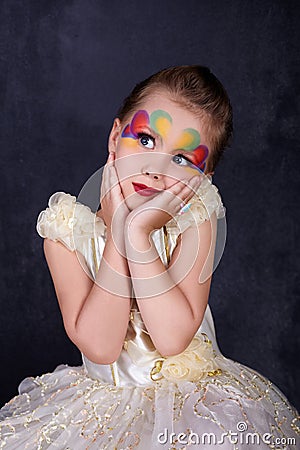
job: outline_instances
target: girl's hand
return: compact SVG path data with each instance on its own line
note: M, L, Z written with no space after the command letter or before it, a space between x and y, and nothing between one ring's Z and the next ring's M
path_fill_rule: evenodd
M136 230L150 234L153 230L161 228L163 226L182 209L194 195L196 189L200 186L202 179L200 176L194 176L187 184L180 180L169 188L158 194L153 198L132 211L127 217L126 222L126 230L132 232Z
M115 238L119 235L121 235L120 230L124 229L126 218L130 212L127 206L120 186L118 177L114 163L114 153L109 153L109 155L105 166L103 172L101 187L101 210L103 219L107 227L107 236Z

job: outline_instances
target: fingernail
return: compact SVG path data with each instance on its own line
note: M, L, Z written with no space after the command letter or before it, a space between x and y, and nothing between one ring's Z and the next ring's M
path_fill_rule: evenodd
M198 184L201 180L201 177L197 176L196 176L192 179L192 183L194 184Z
M180 213L182 214L188 211L192 205L193 204L189 203L187 204L181 209Z

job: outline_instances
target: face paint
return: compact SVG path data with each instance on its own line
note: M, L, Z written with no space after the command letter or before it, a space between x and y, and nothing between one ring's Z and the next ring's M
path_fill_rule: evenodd
M150 126L155 132L165 139L172 125L172 118L168 113L162 110L156 110L149 115L146 110L139 110L134 115L130 124L126 125L121 135L122 138L130 138L130 145L135 146L139 137L139 134L142 133L145 128ZM189 159L190 165L184 166L187 169L195 171L196 170L204 171L206 166L206 160L209 152L207 147L204 145L200 145L200 135L198 131L192 128L186 128L174 147L189 152Z
M151 113L150 118L146 110L139 110L133 117L131 123L126 126L123 131L121 137L138 138L138 133L142 131L145 126L150 126L158 134L165 139L171 127L172 123L172 119L170 115L166 112L161 110L157 110Z
M189 151L191 151L198 147L200 143L200 135L197 130L195 130L191 128L188 128L184 130L182 135L175 145L176 147L177 148Z
M199 174L199 170L201 171L197 166L191 163L188 164L191 164L184 167L186 171L190 173L191 175L192 176L197 175Z
M194 165L202 171L204 171L205 170L206 164L205 160L207 159L209 152L207 146L203 145L199 145L196 149L192 151L190 157L192 160Z
M200 145L200 135L196 129L188 128L184 130L182 135L176 144L176 148L178 148L192 153L188 156L191 160L192 164L202 171L206 170L205 169L206 163L204 162L208 156L208 148L204 145Z
M131 123L126 126L123 131L121 135L121 137L136 139L138 138L138 133L142 131L144 127L149 125L149 117L148 113L144 110L139 110L133 117Z
M172 119L170 115L166 112L162 110L157 110L153 112L152 112L150 116L150 125L151 127L154 131L165 139L172 125Z
M189 172L192 176L197 175L200 170L201 174L205 169L206 164L201 157L200 162L197 164L196 156L197 158L197 153L192 155L192 151L187 158L184 154L180 153L176 154L172 159L175 164ZM180 157L182 162L177 162ZM201 149L199 149L199 153L203 153ZM203 146L201 146L207 149L207 153L209 152L208 151L207 147Z

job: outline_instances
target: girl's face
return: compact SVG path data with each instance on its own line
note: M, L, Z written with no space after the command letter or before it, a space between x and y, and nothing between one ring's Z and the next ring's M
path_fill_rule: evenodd
M115 153L115 164L123 194L129 209L133 209L155 196L161 191L169 188L179 180L189 181L193 176L203 174L208 156L208 141L200 121L194 114L175 103L165 94L156 93L146 99L138 111L134 111L125 123L121 123L119 119L115 119L109 139L109 150Z

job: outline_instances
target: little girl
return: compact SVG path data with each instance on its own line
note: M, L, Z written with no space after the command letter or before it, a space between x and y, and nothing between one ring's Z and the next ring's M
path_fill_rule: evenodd
M181 66L163 70L137 85L125 100L113 124L109 139L109 156L102 175L100 205L96 213L69 193L57 192L50 197L47 208L38 215L37 231L44 239L44 252L53 281L67 334L82 353L83 365L75 368L62 364L51 373L24 379L19 386L19 394L0 409L0 449L110 449L218 449L296 448L299 425L297 412L280 390L267 379L252 369L224 357L218 348L208 300L212 275L218 261L217 255L226 213L218 189L212 183L212 175L232 133L232 114L229 99L222 85L207 68L199 66Z

